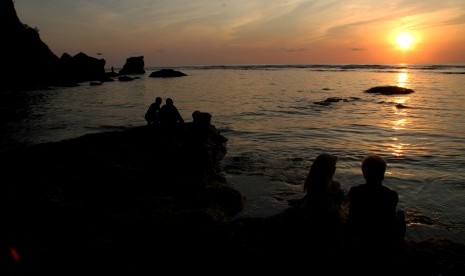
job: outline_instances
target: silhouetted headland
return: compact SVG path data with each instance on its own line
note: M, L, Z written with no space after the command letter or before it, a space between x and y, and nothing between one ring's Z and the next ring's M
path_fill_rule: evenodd
M113 80L112 77L128 74L145 74L143 56L128 58L122 70L118 73L114 72L108 73L105 72L106 59L92 57L82 52L72 56L67 53L63 53L60 58L51 51L47 44L42 41L39 34L39 30L22 23L18 17L12 0L0 1L0 30L3 36L2 41L4 41L2 51L2 65L0 71L1 82L0 91L17 91L24 90L43 89L52 86L62 86L60 87L77 86L79 82L90 81L94 84Z

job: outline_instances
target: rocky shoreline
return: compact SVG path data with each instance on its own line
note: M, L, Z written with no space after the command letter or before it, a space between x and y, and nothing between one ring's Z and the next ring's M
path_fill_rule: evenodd
M99 272L154 272L163 267L187 269L183 264L199 265L205 269L218 265L232 265L236 268L248 266L266 269L281 266L298 268L300 264L332 270L361 272L366 262L349 257L353 254L342 246L340 250L328 251L328 241L322 241L317 247L309 236L312 226L298 210L291 207L279 214L265 218L243 218L235 220L230 219L243 209L246 198L228 182L205 178L193 164L197 159L184 147L190 138L184 127L169 130L160 127L142 126L119 131L93 134L55 143L48 143L3 153L1 159L3 171L1 193L3 225L1 247L3 259L10 260L2 264L2 268L17 274L59 273L64 274ZM414 275L457 275L465 272L465 246L445 239L431 239L418 242L407 241L403 249L380 265L393 273L408 273Z

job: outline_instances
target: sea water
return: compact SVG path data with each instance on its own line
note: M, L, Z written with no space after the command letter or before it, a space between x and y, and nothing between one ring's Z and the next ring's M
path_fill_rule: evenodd
M407 235L408 239L420 239L432 237L445 237L461 242L465 242L465 100L465 65L237 65L233 66L203 66L174 68L189 75L181 78L149 78L149 73L161 68L146 68L147 73L130 82L107 82L100 86L90 86L88 82L75 87L24 92L6 95L1 102L1 149L5 150L28 145L74 138L85 134L124 129L145 124L144 113L156 97L171 98L186 121L190 121L192 112L196 110L212 113L212 122L228 139L228 152L222 163L223 174L246 195L246 207L238 216L269 216L287 207L289 199L303 197L302 185L314 158L324 152L336 155L338 159L335 179L341 182L347 192L351 186L363 183L360 165L365 155L375 153L383 156L389 161L384 184L399 192L399 208L405 211L409 225ZM364 93L369 87L393 85L414 89L414 93L406 95L380 95Z

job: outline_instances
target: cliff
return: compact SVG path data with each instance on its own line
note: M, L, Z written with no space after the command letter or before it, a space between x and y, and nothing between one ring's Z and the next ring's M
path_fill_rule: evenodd
M61 86L68 86L75 85L79 82L91 80L103 80L105 77L105 69L104 71L105 60L93 58L81 53L71 57L66 53L61 59L57 57L41 39L37 28L32 28L27 25L22 23L18 17L12 0L2 0L0 3L0 35L2 35L2 48L0 55L2 62L0 66L0 92L7 91L27 90L47 87L52 85Z
M52 82L54 77L58 72L59 59L40 38L38 30L21 23L16 13L12 0L4 0L0 2L0 34L3 36L2 41L2 49L0 54L2 61L0 74L2 81L0 86L2 90L19 89L29 89L48 85Z

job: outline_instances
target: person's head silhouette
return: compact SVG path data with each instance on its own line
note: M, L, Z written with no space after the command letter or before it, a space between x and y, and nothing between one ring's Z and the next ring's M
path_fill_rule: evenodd
M194 123L198 123L200 113L202 113L198 110L195 110L192 114L192 118Z
M369 155L363 160L362 165L362 169L363 175L367 183L377 184L381 184L384 179L384 175L386 170L387 164L386 160L380 156L376 155Z
M320 190L325 188L325 187L332 179L334 175L336 170L337 156L332 155L330 154L324 153L317 156L314 161L311 167L304 185L304 191L306 192L312 189L316 189Z

